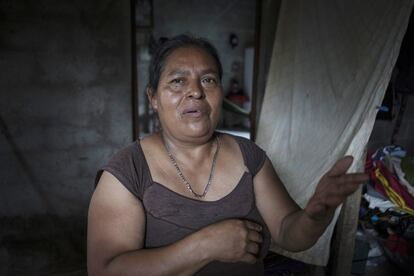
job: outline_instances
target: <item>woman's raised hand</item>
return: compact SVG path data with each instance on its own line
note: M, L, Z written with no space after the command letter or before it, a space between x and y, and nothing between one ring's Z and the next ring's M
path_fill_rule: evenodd
M305 209L305 211L310 218L316 220L330 220L333 216L335 210L340 204L344 202L346 198L357 190L360 184L366 182L369 178L367 174L363 173L346 173L353 161L353 156L346 156L336 162L332 168L322 177L317 186L314 194L310 199Z
M260 246L263 240L261 232L262 230L262 226L247 220L229 219L211 225L201 230L205 238L203 239L205 247L208 250L206 252L212 260L215 260L225 262L238 262L255 263L257 259L257 256L260 250Z

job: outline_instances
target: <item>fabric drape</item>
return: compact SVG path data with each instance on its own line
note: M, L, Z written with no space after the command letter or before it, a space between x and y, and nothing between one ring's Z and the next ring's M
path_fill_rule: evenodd
M395 63L413 4L412 0L391 1L387 0L291 0L282 2L271 62L262 109L258 125L257 142L267 153L290 194L303 208L312 194L321 176L343 155L353 155L355 159L350 171L362 170L365 147L373 127L378 107L381 103ZM328 261L330 242L336 218L314 247L306 251L298 253L287 252L273 245L272 250L292 258L316 265L326 265Z

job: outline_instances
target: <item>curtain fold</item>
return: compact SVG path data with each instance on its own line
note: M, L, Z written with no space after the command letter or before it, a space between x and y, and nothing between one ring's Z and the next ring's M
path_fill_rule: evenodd
M381 103L397 58L413 4L413 0L390 1L386 0L292 0L282 1L270 68L259 122L256 141L267 153L290 194L300 206L304 207L312 194L320 178L343 155L353 155L355 160L350 171L362 170L363 154L373 127L378 107ZM271 249L286 256L316 265L326 265L329 258L329 246L336 218L314 247L306 251L298 253L287 252L273 244Z

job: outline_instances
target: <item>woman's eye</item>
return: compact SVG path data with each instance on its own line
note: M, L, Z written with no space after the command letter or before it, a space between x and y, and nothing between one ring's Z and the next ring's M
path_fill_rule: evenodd
M170 83L175 84L180 84L184 83L184 80L182 79L173 79L173 81L172 79Z
M181 78L177 78L173 79L169 81L169 86L172 88L170 89L177 90L182 89L182 88L185 84L185 80Z
M217 83L216 79L214 78L206 78L201 81L206 84L213 85Z

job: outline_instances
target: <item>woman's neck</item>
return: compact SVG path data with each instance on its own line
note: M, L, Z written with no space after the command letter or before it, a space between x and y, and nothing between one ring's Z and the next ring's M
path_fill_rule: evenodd
M216 147L216 139L217 133L213 133L210 138L206 141L197 139L188 141L186 140L181 140L174 137L165 132L160 132L158 135L165 148L179 160L188 160L188 159L196 161L204 159L213 154Z

